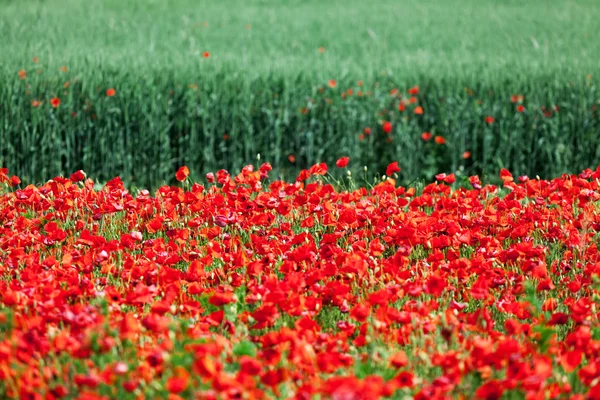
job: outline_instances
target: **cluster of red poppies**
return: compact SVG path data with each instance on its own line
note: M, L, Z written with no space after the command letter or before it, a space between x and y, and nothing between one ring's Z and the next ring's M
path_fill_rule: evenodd
M0 169L0 398L47 399L135 399L156 398L237 399L292 398L374 399L379 397L428 399L467 398L600 398L600 288L599 284L600 168L551 180L531 179L502 171L503 188L484 184L475 176L470 179L471 187L457 187L453 176L441 174L422 190L397 186L393 179L385 179L369 189L341 190L327 181L327 166L322 163L302 172L295 182L269 181L270 166L246 167L235 177L223 170L207 176L208 185L188 182L188 169L177 171L183 187L160 187L153 196L149 191L129 192L118 177L99 190L80 170L68 179L57 177L40 186L20 187L19 179Z

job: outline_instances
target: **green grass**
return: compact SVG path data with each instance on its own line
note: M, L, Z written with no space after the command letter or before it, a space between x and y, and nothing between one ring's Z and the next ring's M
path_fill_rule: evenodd
M595 166L600 158L598 113L592 109L600 99L596 83L600 54L599 3L592 1L410 1L194 1L61 1L5 0L0 3L0 163L31 182L82 168L99 180L118 175L139 185L155 185L171 178L176 168L187 163L195 175L220 168L237 169L256 160L257 152L286 178L318 160L332 164L339 156L350 155L355 173L365 165L381 175L387 163L398 159L403 170L401 179L430 178L435 172L496 173L499 167L508 167L517 173L549 176ZM403 92L414 84L420 85L424 116L400 115L388 91L396 87ZM356 92L361 79L372 96L340 100L339 93L350 88ZM449 140L445 148L423 143L418 137L426 130ZM526 95L526 115L517 115L509 98L513 93ZM393 143L386 143L378 124L386 118L394 123ZM561 113L545 121L540 107L561 106ZM356 138L367 125L377 134L362 143ZM60 109L52 110L47 101L56 95L62 99ZM319 91L331 78L339 82L336 90ZM489 130L481 120L491 114L498 122ZM105 89L116 88L117 97L106 99ZM460 157L466 149L474 155L467 163ZM27 81L17 78L20 69L27 70ZM31 108L31 100L45 101L38 109ZM299 112L313 99L309 115ZM286 160L291 153L297 158L294 165Z
M0 29L2 36L3 65L15 68L25 67L34 55L56 66L66 65L72 68L89 69L99 66L107 70L125 70L132 75L142 74L149 69L185 70L205 73L234 67L240 74L261 76L265 73L274 72L293 77L303 74L330 79L352 74L358 79L377 76L382 72L401 77L412 77L423 72L433 76L484 73L480 78L495 78L495 74L506 76L566 69L588 72L596 68L600 50L600 33L597 28L600 7L596 1L502 1L482 0L456 1L323 1L196 1L184 0L169 2L150 0L81 2L77 0L43 1L26 0L2 1ZM211 51L210 63L203 62L203 51ZM327 50L322 55L317 51L321 45Z

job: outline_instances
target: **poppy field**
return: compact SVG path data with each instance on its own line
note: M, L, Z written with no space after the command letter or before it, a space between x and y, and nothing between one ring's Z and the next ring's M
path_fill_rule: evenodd
M99 188L81 171L37 185L22 186L18 177L0 169L0 397L28 399L262 399L266 398L327 399L449 399L600 399L599 249L600 213L600 168L546 180L500 172L501 185L493 186L471 175L468 186L457 186L455 174L438 174L435 181L418 190L398 185L393 176L399 172L397 161L387 166L387 177L369 187L355 187L350 178L333 182L327 164L316 164L288 182L269 178L271 165L247 166L234 176L223 170L207 174L202 184L191 182L189 167L180 167L175 174L177 185L129 192L118 177ZM340 158L333 169L346 170L352 159Z
M260 400L264 399L331 400L485 400L600 399L600 29L600 3L596 0L93 0L0 0L0 399L66 400Z

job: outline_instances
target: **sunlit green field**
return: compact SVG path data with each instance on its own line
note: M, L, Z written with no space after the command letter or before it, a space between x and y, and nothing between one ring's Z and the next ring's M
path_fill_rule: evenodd
M600 42L596 21L600 20L600 5L593 1L382 1L378 2L262 1L237 2L229 1L23 1L4 1L0 5L0 162L31 183L84 168L101 181L119 174L126 182L151 187L166 182L180 165L189 165L195 178L205 171L226 168L234 172L260 156L274 166L276 175L288 178L316 162L334 162L339 156L352 155L351 169L356 173L368 165L370 175L380 175L389 161L399 159L402 181L431 178L439 171L494 175L503 166L516 173L548 177L592 167L600 154L597 83ZM425 132L444 138L442 145L420 139ZM381 128L386 121L394 126L388 135ZM407 92L414 86L421 88L415 97ZM116 90L113 98L106 95L107 89ZM518 105L510 99L521 95Z

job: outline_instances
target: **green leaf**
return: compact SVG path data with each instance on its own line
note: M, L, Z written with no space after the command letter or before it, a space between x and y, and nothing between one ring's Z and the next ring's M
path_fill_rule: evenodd
M251 342L247 341L243 341L238 343L233 347L233 354L239 357L239 356L246 355L248 356L255 357L256 353L256 346Z

